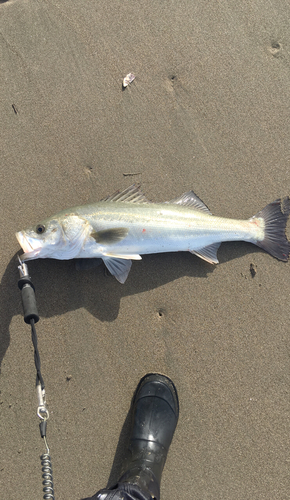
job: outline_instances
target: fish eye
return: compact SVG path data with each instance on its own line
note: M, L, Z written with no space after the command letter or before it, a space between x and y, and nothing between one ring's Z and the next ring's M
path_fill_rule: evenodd
M45 232L45 226L41 224L39 224L38 226L37 224L36 231L38 234L41 234Z

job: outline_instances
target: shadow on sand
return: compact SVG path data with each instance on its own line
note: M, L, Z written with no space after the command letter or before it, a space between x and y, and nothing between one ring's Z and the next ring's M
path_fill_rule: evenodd
M94 316L101 321L113 321L117 319L121 298L154 289L185 276L193 278L206 278L208 274L214 271L215 267L188 253L180 252L144 256L142 261L134 262L126 283L122 285L111 276L107 276L103 263L94 269L86 271L77 271L75 261L60 261L49 259L28 262L29 272L36 290L36 300L40 317L50 317L63 314L69 311L85 308ZM2 279L0 291L0 315L1 319L0 334L0 367L10 342L9 325L14 315L23 314L20 291L17 284L19 279L17 254L15 254L8 265ZM220 264L244 255L246 252L261 251L252 245L245 243L226 243L219 252Z

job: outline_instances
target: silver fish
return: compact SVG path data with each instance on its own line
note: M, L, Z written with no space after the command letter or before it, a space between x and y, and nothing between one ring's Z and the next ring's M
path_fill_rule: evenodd
M238 240L254 243L268 252L279 260L288 261L290 245L285 233L287 221L290 211L290 201L288 197L283 200L279 199L268 205L264 209L248 220L237 220L213 216L205 204L191 190L177 198L165 203L150 203L138 187L134 185L97 203L67 209L25 230L16 233L16 237L24 252L21 257L22 261L40 258L51 258L63 260L79 258L101 258L110 272L121 283L125 282L131 267L132 260L140 260L142 254L184 251L188 251L213 264L218 263L217 252L221 242Z

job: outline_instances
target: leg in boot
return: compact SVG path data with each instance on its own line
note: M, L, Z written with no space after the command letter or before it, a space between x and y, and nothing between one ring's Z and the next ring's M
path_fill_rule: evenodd
M133 421L131 433L128 444L127 453L122 467L123 473L118 484L126 483L138 485L143 492L147 494L152 498L160 499L160 486L161 476L169 449L177 423L179 413L179 409L177 392L173 383L169 378L158 374L149 374L141 379L135 393L132 404L133 417Z
M178 421L179 409L177 392L173 383L168 377L158 374L148 374L141 379L135 392L132 403L132 427L126 448L125 457L122 464L122 474L116 486L109 490L105 489L101 490L93 496L90 500L160 500L160 482L169 447Z

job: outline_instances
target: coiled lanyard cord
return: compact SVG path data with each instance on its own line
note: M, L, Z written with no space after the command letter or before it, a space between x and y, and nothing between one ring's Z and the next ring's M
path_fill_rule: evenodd
M35 289L28 272L28 268L26 264L22 262L18 255L19 263L18 267L20 276L18 283L22 296L22 302L24 314L24 322L31 325L31 336L34 349L34 358L36 370L36 386L38 401L37 415L41 421L39 425L41 437L44 440L46 451L40 458L41 459L43 484L44 500L55 500L54 494L51 461L49 449L46 438L47 421L49 418L49 413L46 405L45 394L45 387L43 378L41 372L41 365L37 342L37 337L35 325L39 320L35 297Z

